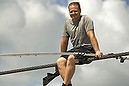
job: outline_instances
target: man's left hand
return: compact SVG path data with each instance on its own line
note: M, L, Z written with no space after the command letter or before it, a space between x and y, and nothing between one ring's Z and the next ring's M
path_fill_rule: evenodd
M96 54L99 58L102 58L103 54L101 51L97 51Z

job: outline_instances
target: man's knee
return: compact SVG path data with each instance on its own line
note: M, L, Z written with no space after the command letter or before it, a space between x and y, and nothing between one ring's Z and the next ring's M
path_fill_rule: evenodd
M62 57L60 58L58 58L56 62L58 64L56 65L66 64L66 59Z
M68 55L67 64L68 65L75 65L75 56L74 55L70 55L69 57Z
M70 61L74 61L75 60L75 56L73 55L69 55L67 60Z

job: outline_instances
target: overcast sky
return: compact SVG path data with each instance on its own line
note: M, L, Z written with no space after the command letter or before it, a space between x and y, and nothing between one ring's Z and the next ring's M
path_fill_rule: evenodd
M60 42L63 26L66 19L69 18L67 8L68 3L72 0L0 0L0 53L7 53L40 52L59 52ZM129 0L75 0L80 2L82 9L82 14L88 16L93 19L95 27L95 32L101 49L105 54L111 52L121 52L128 51L129 49ZM124 61L126 62L122 64L118 62L120 61L115 59L108 60L98 61L92 63L88 65L78 66L72 81L73 86L129 86L129 61ZM44 69L36 71L0 76L0 86L42 86L42 78L45 77L47 72L53 72L53 67L48 69ZM58 56L32 56L30 57L0 57L0 71L30 66L45 64L55 62ZM61 86L62 82L61 78L59 77L52 81L48 86ZM71 46L68 47L71 48Z

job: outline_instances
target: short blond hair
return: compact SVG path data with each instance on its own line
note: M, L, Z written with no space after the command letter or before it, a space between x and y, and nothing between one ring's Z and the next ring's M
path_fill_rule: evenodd
M70 4L69 2L68 8L72 5L77 5L80 11L81 11L81 7L79 2L71 2Z

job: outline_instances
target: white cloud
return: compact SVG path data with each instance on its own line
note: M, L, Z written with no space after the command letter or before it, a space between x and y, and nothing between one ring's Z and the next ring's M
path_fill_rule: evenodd
M61 34L62 33L63 23L65 19L65 15L60 10L60 9L64 9L66 8L61 8L55 4L51 4L49 1L35 0L25 0L19 1L17 0L12 2L10 1L5 1L1 2L3 3L0 7L0 19L1 17L0 24L0 32L1 38L0 36L1 42L0 41L1 50L0 48L1 53L7 53L26 52L58 52L59 50L59 46ZM26 73L13 75L1 76L0 83L1 81L1 86L11 86L9 85L15 86L19 85L20 86L34 86L43 84L41 79L45 76L47 71L49 72L54 69L48 70L46 68L45 72L44 70L40 71ZM5 57L0 58L0 65L1 63L0 71L4 70L24 67L28 66L44 64L52 62L54 62L58 57L53 56L55 57L41 56L43 57L9 57L3 58ZM8 84L7 82L8 79Z

